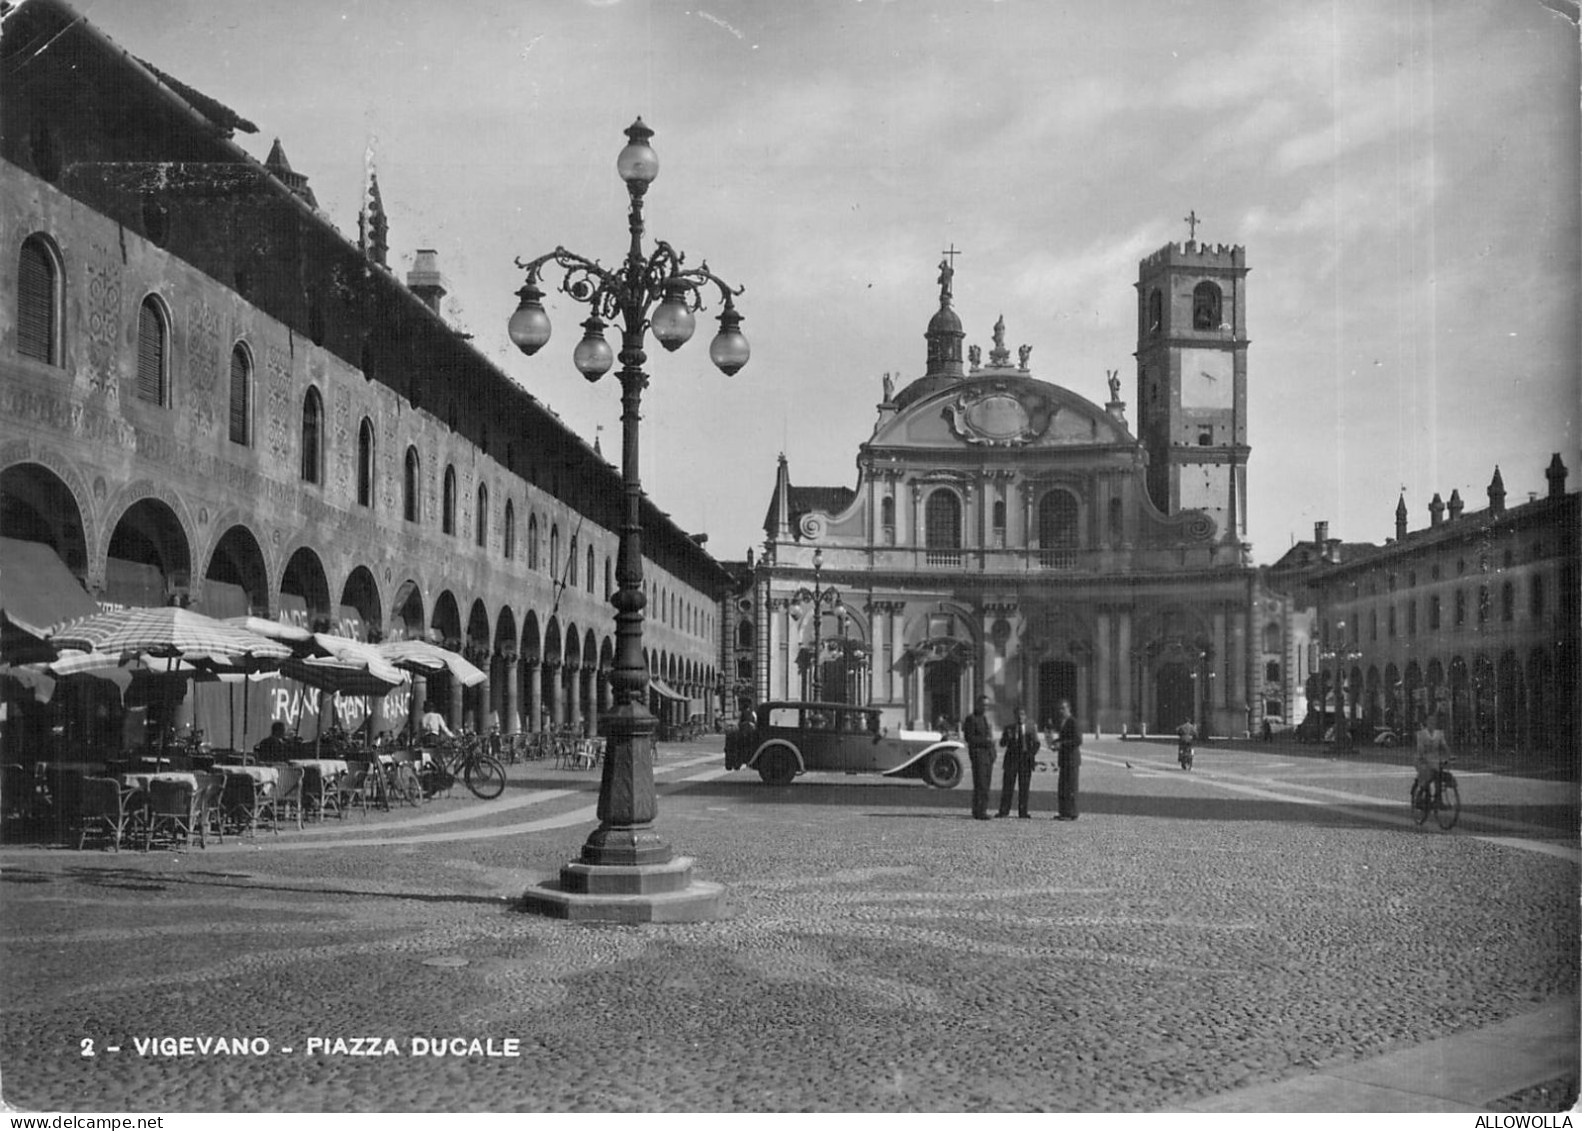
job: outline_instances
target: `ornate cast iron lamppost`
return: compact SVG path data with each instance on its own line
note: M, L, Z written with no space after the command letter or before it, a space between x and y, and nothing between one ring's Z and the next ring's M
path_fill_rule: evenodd
M822 549L815 549L812 561L813 567L813 590L803 588L794 593L793 600L799 604L811 602L814 634L809 698L817 702L821 696L820 675L822 639L821 629L822 607L825 601L832 601L838 610L842 607L838 591L832 586L827 589L820 588L820 580L823 563Z
M657 812L651 748L657 720L646 708L648 670L643 653L643 584L639 428L641 395L646 386L644 339L649 330L668 352L689 341L707 288L717 287L722 303L718 332L709 348L712 362L729 376L747 364L750 352L732 300L743 288L732 288L706 267L685 268L683 255L661 240L647 257L642 250L644 194L658 173L658 158L648 141L654 134L639 117L625 132L628 140L615 165L628 190L630 245L623 262L613 269L561 247L529 261L515 261L526 273L519 306L508 323L511 340L529 357L549 340L550 326L538 281L551 264L563 273L558 289L591 310L572 360L589 382L600 380L616 360L603 335L608 322L617 321L621 336L618 377L622 392L622 472L625 509L618 550L615 605L616 643L611 682L614 708L600 723L607 745L597 809L600 824L583 845L581 859L562 868L559 892L542 888L527 893L527 908L565 917L633 920L702 918L714 912L721 888L690 881L690 860L676 856L652 826Z

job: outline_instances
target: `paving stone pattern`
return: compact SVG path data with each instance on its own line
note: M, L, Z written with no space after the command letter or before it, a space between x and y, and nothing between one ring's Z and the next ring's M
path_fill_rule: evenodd
M1376 774L1316 761L1282 779L1251 754L1201 758L1194 775L1170 774L1166 749L1109 743L1085 764L1082 820L1053 823L1053 777L1035 776L1035 820L970 821L968 792L863 778L811 777L776 790L743 772L677 784L716 764L699 744L664 750L660 828L703 878L727 885L728 917L709 923L650 926L570 925L520 914L510 900L576 855L592 819L554 826L595 799L596 777L515 766L506 796L493 806L465 799L207 850L106 853L8 847L0 853L0 1065L7 1104L24 1109L129 1111L1158 1110L1498 1022L1577 989L1579 927L1576 861L1479 839L1475 797L1564 850L1575 847L1574 787L1474 779L1463 827L1447 834L1411 826L1397 796L1408 769ZM516 1058L308 1056L313 1037L519 1038ZM267 1037L269 1057L136 1056L135 1036ZM1311 804L1314 787L1377 792L1375 814L1349 803ZM527 821L542 829L479 836ZM529 805L545 789L571 794Z

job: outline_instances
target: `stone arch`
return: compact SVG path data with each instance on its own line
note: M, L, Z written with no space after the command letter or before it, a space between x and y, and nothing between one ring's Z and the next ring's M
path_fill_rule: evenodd
M355 631L347 634L346 629L355 627L341 623L340 608L354 609L365 639L376 642L382 638L383 632L380 612L382 605L377 579L368 567L359 565L353 568L342 587L337 610L337 630L343 634L356 635Z
M317 550L301 544L291 554L281 571L279 586L279 618L311 631L327 631L333 616L327 573Z
M215 616L253 615L267 617L273 604L266 558L260 540L248 525L238 522L225 528L209 553L200 598L200 610Z
M436 597L429 624L430 634L438 636L443 646L459 651L463 643L462 622L457 599L452 591L448 589L443 591Z
M7 537L49 544L72 573L87 582L97 543L85 521L84 504L89 501L80 476L73 471L66 475L40 461L18 460L6 462L0 474L0 533Z
M406 579L398 588L392 602L390 614L384 634L389 639L423 639L425 635L424 626L426 621L421 590L416 580Z
M180 502L169 490L150 490L135 495L130 487L124 496L135 499L126 505L113 525L107 547L105 599L108 603L135 606L160 605L173 602L185 603L189 594L192 568L190 522L185 521Z

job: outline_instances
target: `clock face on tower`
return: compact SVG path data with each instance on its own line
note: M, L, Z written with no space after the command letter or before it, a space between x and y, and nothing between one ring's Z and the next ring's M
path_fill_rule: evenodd
M1233 354L1224 351L1199 349L1183 349L1180 354L1181 400L1182 407L1203 408L1233 408L1235 390Z

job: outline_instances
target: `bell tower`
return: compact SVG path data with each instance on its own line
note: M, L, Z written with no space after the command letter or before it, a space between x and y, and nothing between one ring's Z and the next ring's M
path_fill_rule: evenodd
M1140 262L1138 283L1137 412L1138 434L1149 455L1148 490L1154 504L1169 515L1196 508L1215 519L1219 539L1240 543L1246 532L1247 395L1246 260L1243 246L1201 245L1193 238L1182 244L1168 244ZM1197 219L1194 213L1188 217L1194 236Z

